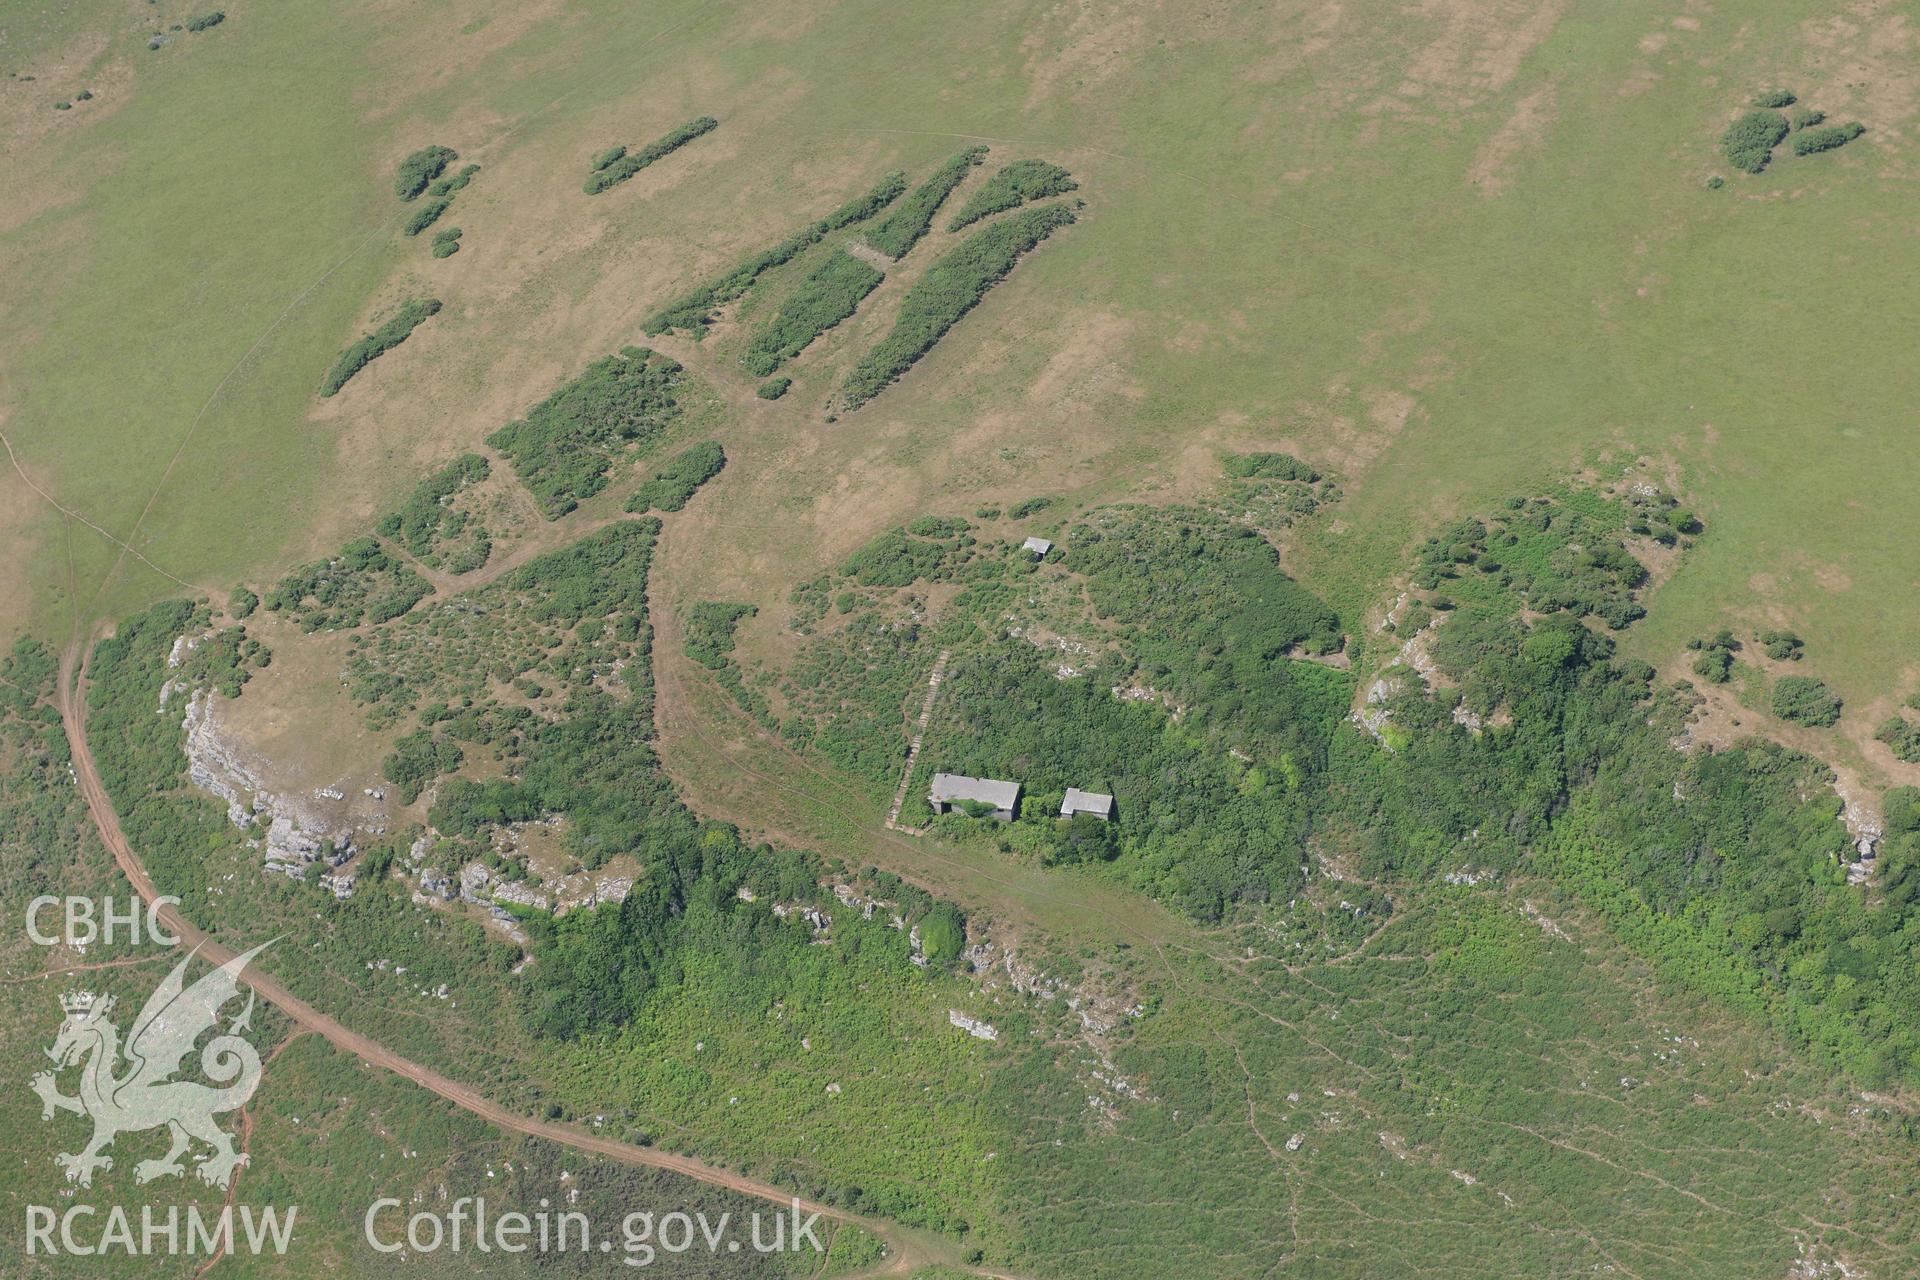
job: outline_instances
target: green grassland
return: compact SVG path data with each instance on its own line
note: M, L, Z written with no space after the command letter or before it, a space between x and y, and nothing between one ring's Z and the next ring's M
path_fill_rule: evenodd
M991 304L1009 318L923 363L877 425L884 461L992 484L1006 468L991 454L1020 415L1045 406L1061 423L1026 446L1077 485L1177 476L1180 447L1205 438L1323 440L1357 463L1347 527L1311 546L1307 572L1356 595L1393 570L1409 513L1441 513L1555 471L1597 446L1642 448L1682 468L1724 536L1683 572L1645 643L1664 649L1731 612L1793 621L1827 654L1842 692L1861 704L1897 685L1911 659L1914 623L1887 605L1907 586L1892 550L1912 539L1911 509L1885 488L1902 464L1899 264L1912 249L1885 203L1901 167L1899 70L1795 4L1677 26L1658 7L1629 3L1496 37L1450 11L1403 23L1355 11L1301 45L1305 11L1223 11L1192 25L1146 11L1110 34L1009 3L949 24L824 4L779 33L729 9L590 7L557 24L517 24L505 5L415 34L311 10L236 12L218 29L147 55L144 14L113 6L67 17L75 32L23 36L18 72L96 29L108 34L94 65L131 68L114 110L30 136L1 250L9 267L7 427L32 475L67 502L181 577L219 581L314 550L313 506L367 509L401 483L386 468L404 431L474 441L461 402L532 403L534 365L634 335L595 282L631 271L643 307L789 223L796 193L846 194L891 164L929 172L964 133L999 146L991 164L1039 149L1070 166L1096 201L1077 229L1031 261ZM315 421L310 389L325 361L416 276L383 175L430 135L487 164L490 182L463 197L500 250L458 259L471 284L389 374L433 395L379 395ZM1762 84L1777 83L1874 131L1854 146L1705 191L1719 129ZM46 515L24 516L32 590L10 616L43 629L117 611L169 585L129 559L93 602L119 552L88 533L67 550ZM608 133L675 124L697 105L730 121L615 209L512 194L579 167ZM287 79L288 58L324 42L330 56ZM1850 50L1870 59L1861 78L1832 70ZM566 222L511 229L534 206Z

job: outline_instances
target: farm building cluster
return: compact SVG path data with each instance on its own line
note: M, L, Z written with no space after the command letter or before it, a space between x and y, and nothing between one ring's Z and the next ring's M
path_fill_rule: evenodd
M940 772L933 775L928 794L928 804L936 815L959 812L1009 823L1017 816L1022 787L1021 783ZM1058 815L1068 820L1082 813L1106 822L1112 818L1114 802L1113 795L1086 791L1069 787Z

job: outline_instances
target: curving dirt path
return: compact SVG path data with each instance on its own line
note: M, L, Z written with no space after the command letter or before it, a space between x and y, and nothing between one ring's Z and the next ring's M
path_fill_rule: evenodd
M888 1244L889 1260L869 1275L902 1275L935 1262L951 1264L951 1259L936 1256L928 1242L904 1236L902 1229L796 1196L785 1189L684 1156L631 1145L562 1124L532 1119L510 1111L472 1088L407 1059L312 1007L254 964L242 974L242 980L302 1029L316 1033L340 1050L403 1077L502 1130L523 1134L633 1165L657 1168L785 1207L796 1203L803 1211L868 1230ZM100 777L86 737L84 702L85 662L78 641L62 654L57 702L78 785L96 830L133 888L149 904L160 895L122 829L116 811ZM212 965L224 964L238 954L184 918L175 907L168 905L159 908L158 917L185 947L196 949Z

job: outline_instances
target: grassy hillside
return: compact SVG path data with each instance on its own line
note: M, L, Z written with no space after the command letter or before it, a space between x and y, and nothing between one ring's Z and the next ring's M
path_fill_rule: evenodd
M1355 496L1345 528L1313 547L1312 569L1353 591L1390 572L1409 513L1447 512L1608 446L1646 450L1685 472L1726 534L1677 581L1647 644L1666 647L1729 612L1792 623L1827 653L1844 693L1862 704L1910 678L1914 620L1878 606L1907 587L1893 551L1916 532L1895 491L1909 363L1898 358L1901 264L1915 251L1893 212L1908 99L1868 20L1828 25L1813 5L1682 18L1633 2L1598 15L1488 2L1406 15L1379 8L1135 12L1118 25L1022 5L991 5L958 24L825 4L775 26L726 8L591 6L550 22L501 4L420 20L264 8L149 53L150 11L113 5L10 30L6 114L17 170L0 245L10 280L4 428L35 481L172 573L199 583L315 550L397 484L391 462L478 438L480 423L526 406L573 353L629 338L637 314L788 223L795 203L826 202L893 164L928 169L967 139L1044 147L1098 196L1079 227L998 292L998 323L931 357L852 440L806 418L855 344L835 349L774 419L813 456L793 495L818 502L825 478L856 462L901 510L930 485L982 488L1041 463L1066 486L1180 482L1186 452L1208 441L1316 441L1348 464ZM88 530L68 550L55 520L22 492L11 531L30 545L8 618L44 630L134 604L169 584ZM1734 174L1714 151L1723 122L1775 82L1871 132L1844 150ZM390 165L428 140L452 145L486 172L462 198L465 252L439 263L397 234ZM438 324L324 410L311 395L325 361L382 309L428 284L450 296ZM700 111L726 121L713 135L598 201L580 196L577 174L609 136L650 136ZM97 98L56 114L50 101L97 80ZM815 510L819 537L839 540L842 512ZM879 309L845 327L872 336L889 317ZM747 531L742 558L773 541Z

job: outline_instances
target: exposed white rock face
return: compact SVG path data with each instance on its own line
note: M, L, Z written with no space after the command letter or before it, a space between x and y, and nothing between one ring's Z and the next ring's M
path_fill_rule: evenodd
M981 1040L994 1041L998 1039L998 1031L991 1024L975 1019L956 1009L949 1009L949 1024L966 1031L970 1035Z
M1349 718L1385 746L1384 730L1392 715L1384 704L1403 690L1407 684L1403 671L1410 670L1426 687L1444 682L1429 649L1432 634L1450 615L1438 614L1404 641L1392 659L1369 686L1363 703ZM1404 594L1376 630L1383 630L1386 622L1393 619L1407 598ZM1455 720L1478 732L1477 720L1463 719L1456 708Z
M864 920L871 920L881 908L891 909L895 904L882 900L862 895L848 884L840 883L833 886L833 891L843 906L860 910Z
M247 829L259 815L268 819L264 839L265 869L297 877L321 857L329 841L333 848L325 856L329 867L338 867L359 852L352 828L324 818L296 799L270 792L250 761L221 734L217 720L217 695L203 689L192 694L182 721L190 782L226 803L228 819L237 827ZM351 895L355 877L331 876L322 882L340 898Z
M1851 793L1843 780L1836 778L1833 791L1844 801L1840 817L1850 836L1857 856L1848 866L1849 883L1862 884L1871 878L1877 847L1884 835L1882 819L1874 809Z
M504 882L492 887L491 896L495 902L507 902L543 910L551 908L549 896L526 883Z
M493 877L491 873L485 865L478 862L472 862L461 868L459 875L459 895L467 901L478 902L485 900L487 888Z
M169 671L177 668L187 655L197 648L202 637L182 634L176 638L169 652L166 664ZM186 686L183 681L169 679L162 686L159 696L159 706L163 711L168 705L173 694L184 690Z
M213 696L210 691L200 691L192 695L182 722L186 735L185 749L189 764L189 777L193 784L227 803L228 816L235 826L244 827L251 822L257 795L262 789L261 781L220 736L215 726Z

